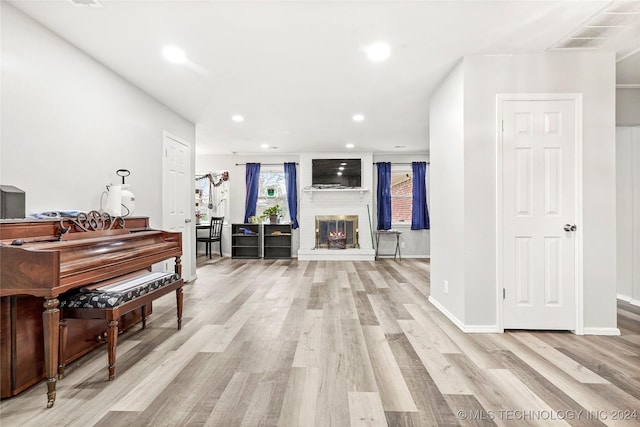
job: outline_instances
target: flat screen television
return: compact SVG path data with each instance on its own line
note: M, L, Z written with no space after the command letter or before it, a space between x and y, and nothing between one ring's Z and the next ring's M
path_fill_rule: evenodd
M361 159L357 158L350 158L348 159L312 159L312 186L315 188L361 188Z

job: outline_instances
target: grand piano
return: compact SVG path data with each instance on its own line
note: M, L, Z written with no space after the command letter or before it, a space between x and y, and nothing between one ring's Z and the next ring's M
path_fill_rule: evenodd
M94 211L79 214L77 218L64 218L60 220L4 220L0 222L0 397L12 396L45 378L47 386L47 406L52 408L56 397L60 314L58 297L68 291L142 270L169 259L175 259L175 272L181 275L182 234L150 229L148 217L114 218ZM101 344L100 339L105 330L104 321L80 322L67 333L71 349L67 363ZM121 331L140 321L139 313L129 313L120 319Z

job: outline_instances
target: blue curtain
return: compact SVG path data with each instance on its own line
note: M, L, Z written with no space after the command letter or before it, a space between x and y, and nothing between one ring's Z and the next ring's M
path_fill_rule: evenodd
M300 227L297 220L297 194L296 171L296 166L295 162L284 162L284 171L288 205L289 207L289 214L291 219L292 229L296 229Z
M256 215L256 208L258 196L260 169L260 163L246 163L246 193L245 212L244 223L250 223L249 218Z
M387 230L391 228L391 188L390 184L391 178L391 162L378 162L377 165L378 178L377 185L377 230Z
M412 219L411 230L430 229L430 225L427 202L426 181L426 162L412 162L413 180L412 207Z

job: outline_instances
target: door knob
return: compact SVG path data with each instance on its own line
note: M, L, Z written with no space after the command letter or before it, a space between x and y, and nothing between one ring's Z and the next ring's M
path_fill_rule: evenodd
M185 221L185 223L190 223L193 221L189 218L186 218Z
M574 224L565 224L563 228L564 228L564 231L569 232L575 231L577 230L577 226Z

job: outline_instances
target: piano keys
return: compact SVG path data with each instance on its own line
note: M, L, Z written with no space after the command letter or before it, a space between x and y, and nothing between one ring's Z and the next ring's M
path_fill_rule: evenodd
M59 313L57 296L67 291L124 275L143 269L150 269L152 265L170 259L175 259L176 273L181 274L181 234L150 229L148 218L111 218L92 211L92 213L79 215L79 220L9 220L0 221L0 336L0 354L2 383L1 398L14 395L42 379L38 362L43 365L48 397L47 407L53 406L56 395L56 376L58 360ZM104 333L104 325L98 321L69 332L70 353L78 357L97 345L94 334L101 328ZM131 313L120 320L125 329L139 320L139 316ZM25 364L30 353L32 363Z

